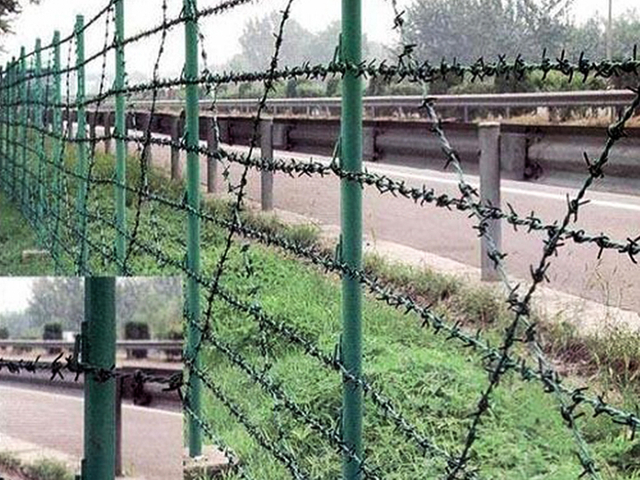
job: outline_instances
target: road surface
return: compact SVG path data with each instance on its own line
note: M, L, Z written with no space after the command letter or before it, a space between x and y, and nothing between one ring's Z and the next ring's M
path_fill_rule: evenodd
M10 437L59 451L80 459L83 451L83 397L68 391L51 392L3 382L0 386L0 432ZM158 480L174 480L182 477L182 413L123 404L123 465L127 474L137 479Z
M380 194L372 187L364 187L364 232L371 241L382 240L397 243L476 267L480 267L480 244L472 219L467 218L468 213L447 210L430 205L419 206L406 199ZM598 260L598 247L568 242L551 261L548 287L615 307L640 312L640 266L630 262L630 257L606 250ZM340 225L340 182L335 176L319 177L291 177L277 172L274 181L274 207L308 216L330 225ZM592 234L607 233L611 239L622 241L640 236L640 196L609 193L600 188L587 194L591 202L581 208L577 223L570 225L576 229L583 229ZM574 195L581 183L574 178L566 179L566 186L558 187L535 182L502 180L502 208L510 203L523 218L533 211L548 224L561 219L567 210L567 193ZM542 254L544 235L539 233L514 232L513 227L503 224L503 249L508 255L506 262L509 273L517 278L530 279L530 265L537 265ZM455 173L368 162L364 165L370 172L383 174L412 186L434 188L437 193L459 196ZM152 154L153 164L169 169L169 148L155 146ZM260 174L251 169L248 184L249 198L260 201ZM310 155L276 151L276 157L309 160ZM228 191L222 175L218 175L217 184L219 193ZM232 182L237 179L241 167L230 168ZM466 175L466 182L478 186L478 176ZM201 173L203 185L206 177L206 164L202 158ZM314 160L329 162L327 157L313 156ZM595 188L602 187L606 179L595 182ZM609 161L615 163L615 147ZM182 151L181 163L184 172L185 159Z

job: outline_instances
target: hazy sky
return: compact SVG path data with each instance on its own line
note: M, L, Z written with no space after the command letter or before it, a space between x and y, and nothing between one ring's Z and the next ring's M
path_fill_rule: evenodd
M0 312L13 311L19 311L25 309L28 305L28 301L31 297L32 285L35 280L33 277L0 277Z
M72 31L75 14L84 14L87 19L107 4L106 0L41 0L41 5L27 5L15 25L16 34L3 40L7 53L1 55L0 61L4 63L8 57L18 54L21 44L31 51L36 36L41 36L44 44L50 42L54 29L59 29L64 36ZM203 32L206 37L205 45L211 63L222 63L240 50L238 40L247 19L263 16L272 10L281 10L286 2L282 0L263 0L253 5L248 5L237 8L232 12L208 19L204 25ZM340 0L296 0L293 5L292 16L305 27L313 31L319 30L340 17ZM390 0L364 0L364 30L372 40L388 43L396 38L391 28L393 17ZM125 0L126 33L129 35L156 24L161 20L161 0ZM149 71L154 62L159 42L159 36L152 41L147 41L138 48L131 48L127 51L128 71ZM165 61L161 68L167 72L175 71L183 50L182 29L178 26L167 39ZM573 14L578 21L583 20L599 12L604 15L607 9L608 0L576 0ZM87 53L100 49L104 40L104 22L87 32ZM614 13L619 13L637 4L637 0L614 0ZM179 14L182 0L167 0L169 17L173 18ZM197 5L201 8L218 4L221 0L199 0ZM398 0L400 7L410 4L413 0ZM63 60L67 56L63 50Z

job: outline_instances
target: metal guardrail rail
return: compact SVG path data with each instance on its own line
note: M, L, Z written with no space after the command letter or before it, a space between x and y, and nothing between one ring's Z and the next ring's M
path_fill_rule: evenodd
M498 108L502 109L548 107L623 107L633 100L634 93L628 90L593 90L587 91L486 94L436 95L430 96L440 108L463 108L467 118L469 108ZM310 115L316 114L339 113L341 106L341 97L322 97L318 98L291 98L269 99L266 104L269 111L273 114L298 110ZM364 97L363 106L374 118L379 109L408 111L418 109L424 100L423 96L380 96L376 97ZM214 102L219 112L252 112L257 104L255 99L223 99ZM183 100L156 100L156 106L160 108L183 108ZM134 108L148 108L152 105L152 100L129 100L129 105ZM204 99L199 101L202 107L211 107L213 101Z
M155 350L168 349L181 349L183 345L183 340L121 340L116 342L116 348L121 349L151 349ZM0 340L0 348L40 348L44 349L51 348L66 348L71 349L75 346L73 341L57 340L15 340Z

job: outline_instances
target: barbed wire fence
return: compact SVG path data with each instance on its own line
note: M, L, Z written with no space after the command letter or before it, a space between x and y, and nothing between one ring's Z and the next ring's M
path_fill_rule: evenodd
M213 398L262 450L281 466L283 474L294 478L329 478L312 471L304 449L285 431L290 419L305 428L337 458L343 457L343 478L385 478L396 466L382 464L363 441L363 404L403 437L416 462L425 456L433 460L434 472L425 472L426 478L483 478L482 466L473 462L473 450L501 379L511 371L524 381L535 382L552 398L575 443L581 477L600 478L599 470L582 432L585 411L627 427L633 434L640 423L637 412L623 410L583 387L568 387L545 355L530 315L532 295L545 280L552 258L564 244L591 245L627 256L635 263L640 249L639 238L622 240L571 228L593 182L603 176L612 151L640 103L640 92L616 122L607 129L600 157L586 160L585 182L574 198L568 198L565 215L554 222L482 202L477 191L467 183L459 157L450 143L433 101L424 93L425 134L434 134L442 147L445 168L451 166L457 174L460 196L452 196L425 186L418 188L362 169L362 81L407 82L428 86L432 81L454 77L472 81L501 76L521 78L533 71L604 78L637 72L640 63L635 54L622 61L591 61L581 54L575 63L564 54L553 60L544 52L539 62L501 58L492 62L481 59L470 65L444 61L434 64L414 58L415 47L403 41L394 60L361 60L360 2L354 1L343 13L343 31L334 60L325 64L280 65L281 47L287 40L287 22L296 3L289 0L283 6L268 68L262 71L213 73L207 69L204 22L254 2L233 0L198 8L193 0L185 0L180 14L172 17L166 0L161 1L162 22L133 35L124 36L124 0L111 0L88 21L78 18L73 34L63 37L56 32L52 44L22 53L4 67L0 92L0 184L5 194L20 210L52 257L57 272L85 275L182 274L185 279L185 378L138 377L137 381L162 383L172 390L181 390L188 427L189 454L200 456L204 436L219 448L241 478L255 478L258 466L239 461L234 446L217 432L202 401ZM477 235L487 238L490 256L504 286L512 319L499 346L493 346L480 331L471 331L429 306L365 271L362 265L362 191L366 189L475 218ZM362 290L394 309L415 315L422 328L444 333L452 345L476 351L480 366L488 371L488 382L473 409L458 454L442 446L419 425L411 406L386 394L383 382L369 380L362 370ZM246 222L248 176L253 170L291 176L330 177L342 182L343 215L342 236L335 255ZM343 81L342 128L332 163L257 156L266 103L277 82L293 79L324 80L337 77ZM332 350L318 344L295 320L274 315L259 303L260 285L250 261L253 242L275 248L341 277L343 282L343 329ZM333 374L344 392L343 405L330 413L301 401L299 392L279 379L275 338L298 349L312 366ZM253 115L248 152L223 147L216 111L217 90L223 86L238 83L260 84L262 92ZM539 262L531 268L531 282L527 290L513 284L505 268L504 257L487 226L502 220L515 227L546 234ZM47 363L36 360L0 360L0 368L15 374L49 370L53 381L63 373L92 375L105 383L120 373L80 363L74 356ZM258 424L246 404L227 390L216 374L218 360L271 401L275 428ZM157 100L166 89L181 89L185 96L183 136L168 138L156 134L156 127L167 115L158 111ZM200 156L221 167L230 200L227 210L214 209L201 198ZM125 48L160 36L149 81L133 83L126 75ZM186 154L185 184L167 179L151 165L152 146ZM160 72L169 33L184 28L185 64L180 76L162 78ZM238 317L250 321L257 331L246 348L224 337ZM85 56L83 36L98 29L104 21L103 47ZM90 96L85 91L85 69L96 62L100 67L98 92ZM127 104L143 94L152 96L149 112L127 114ZM201 264L202 237L219 242L214 256ZM390 21L402 32L404 15L393 1ZM198 102L201 95L211 98L210 114L200 114ZM115 157L97 148L115 141ZM528 347L529 355L515 351L520 342ZM112 87L107 87L109 71L116 71ZM136 146L137 155L127 155L127 144ZM61 50L68 49L65 65L61 63ZM42 68L42 56L48 54L47 67ZM201 140L212 137L215 148ZM232 281L242 276L240 288Z

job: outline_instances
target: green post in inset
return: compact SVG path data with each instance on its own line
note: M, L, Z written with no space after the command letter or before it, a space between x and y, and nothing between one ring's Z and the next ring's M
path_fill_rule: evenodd
M44 153L42 147L43 132L41 130L43 127L43 106L44 100L41 85L41 71L42 67L41 52L41 40L37 37L35 45L35 69L34 67L35 79L34 98L36 103L34 107L34 119L35 135L41 138L36 144L36 152L38 168L37 171L37 187L36 223L39 227L38 232L42 234L44 230L42 227L43 222L44 202L44 167L43 163Z
M362 86L360 78L350 71L344 75L342 90L341 149L341 167L347 172L361 173L362 169ZM355 376L361 377L362 341L362 320L361 287L355 276L345 275L342 281L342 314L343 328L341 353L346 371ZM341 259L351 270L362 269L362 189L358 182L344 178L341 182ZM342 424L343 439L351 451L362 460L362 389L355 383L345 379L344 386ZM357 66L361 60L362 27L361 22L361 0L342 0L342 44L341 61ZM361 479L361 469L359 463L345 454L343 464L343 476L345 480Z
M88 176L86 145L86 113L84 103L85 98L84 37L84 19L83 15L77 15L75 27L76 47L76 64L77 86L76 96L77 126L76 138L78 141L76 145L78 183L76 212L78 220L77 224L80 246L79 256L77 262L77 274L82 275L87 274L87 259L88 255L87 240L87 216Z
M201 340L201 334L197 324L200 319L200 299L197 279L200 268L200 225L199 221L200 185L199 156L196 150L199 145L199 121L198 88L197 84L187 84L186 89L186 99L185 122L187 151L187 201L189 208L188 218L187 265L192 274L187 279L187 301L188 337L186 349L187 358L198 368L200 360L197 348ZM195 0L184 0L186 58L184 70L186 80L196 80L198 76L198 38ZM194 415L199 417L201 410L201 381L196 375L189 374L188 404ZM197 421L190 416L188 429L189 453L191 457L202 455L202 433Z
M59 264L58 258L59 252L59 231L61 212L62 182L62 169L64 165L64 160L62 157L62 138L63 128L61 104L62 99L60 45L60 31L54 31L53 42L53 85L52 100L53 106L52 121L53 151L54 173L52 177L53 187L54 217L52 220L54 222L53 235L51 250L52 257L57 269Z
M84 387L84 459L82 463L82 480L115 480L115 453L116 431L115 406L116 382L114 378L104 381L99 381L90 373L86 373ZM115 277L86 277L85 282L85 319L82 332L82 364L101 369L110 370L115 364L116 338Z
M20 80L20 121L21 130L20 134L21 158L21 176L20 199L21 210L26 214L25 210L26 206L27 196L26 192L27 188L26 184L27 180L27 137L28 132L27 125L28 121L27 96L27 81L26 54L25 47L21 47L20 54L20 72L19 76Z
M125 116L125 102L124 93L120 93L124 88L125 71L124 40L124 9L123 0L115 0L115 40L116 44L115 57L116 63L115 67L116 73L114 87L117 91L115 101L115 118L114 127L116 158L116 179L115 194L116 224L117 228L115 244L116 259L121 268L121 274L125 274L123 262L126 256L125 232L126 226L126 192L125 188L126 180L126 144L124 137L126 133Z

